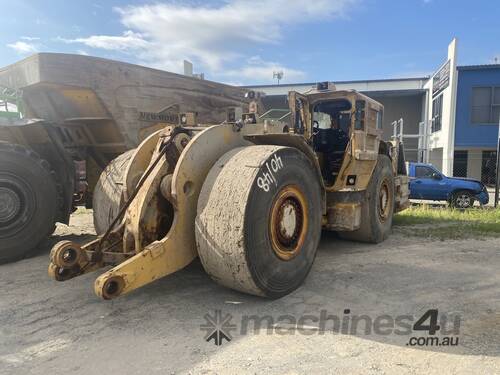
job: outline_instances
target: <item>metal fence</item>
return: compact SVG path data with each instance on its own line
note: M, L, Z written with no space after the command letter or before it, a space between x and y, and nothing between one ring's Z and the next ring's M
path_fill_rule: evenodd
M483 151L478 155L476 154L472 155L466 151L456 151L454 156L453 167L453 177L463 177L474 178L480 180L489 187L494 187L496 180L496 151Z

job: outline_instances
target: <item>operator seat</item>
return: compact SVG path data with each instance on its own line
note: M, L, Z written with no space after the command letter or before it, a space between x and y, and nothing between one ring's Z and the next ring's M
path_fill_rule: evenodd
M323 154L324 166L322 169L323 177L328 185L333 184L340 170L346 148L349 142L349 138L346 132L332 123L332 128L328 129L314 128L314 134L313 143L315 151Z

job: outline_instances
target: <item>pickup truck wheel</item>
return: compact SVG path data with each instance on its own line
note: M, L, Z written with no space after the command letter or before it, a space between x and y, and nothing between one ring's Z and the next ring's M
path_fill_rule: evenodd
M355 241L374 243L379 243L385 240L389 235L391 231L395 204L395 195L394 178L390 159L385 155L379 155L377 163L370 182L366 191L366 195L361 210L361 224L359 229L349 232L339 232L339 236L344 239Z
M453 207L459 209L466 209L472 207L473 207L474 201L475 200L472 194L468 191L463 190L465 191L459 191L455 193L454 194L451 202L452 206Z

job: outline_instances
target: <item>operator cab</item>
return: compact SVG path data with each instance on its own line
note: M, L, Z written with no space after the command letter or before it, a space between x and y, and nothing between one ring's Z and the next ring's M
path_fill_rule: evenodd
M291 125L293 133L303 135L317 156L324 183L327 189L341 189L345 187L357 189L357 177L362 177L365 185L380 152L388 155L387 145L380 142L382 131L383 106L369 97L352 90L345 90L337 91L327 84L320 84L316 89L303 94L293 91L289 92L288 98L291 114ZM354 159L360 162L352 163L348 161Z
M312 117L313 148L318 155L321 161L323 177L326 185L333 185L340 170L348 143L350 138L350 132L352 105L350 101L346 99L332 99L318 102L313 106Z

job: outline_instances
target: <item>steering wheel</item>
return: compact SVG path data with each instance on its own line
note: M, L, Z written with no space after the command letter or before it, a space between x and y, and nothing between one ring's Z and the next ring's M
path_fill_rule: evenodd
M312 132L314 136L318 134L319 132L319 122L315 120L313 122L313 132Z

